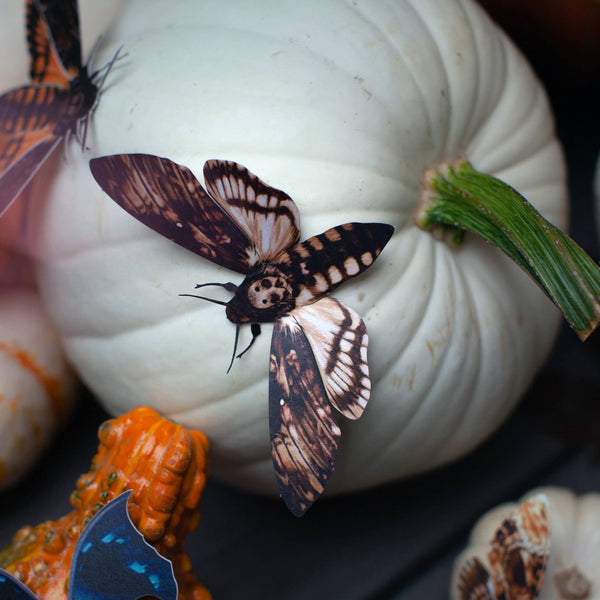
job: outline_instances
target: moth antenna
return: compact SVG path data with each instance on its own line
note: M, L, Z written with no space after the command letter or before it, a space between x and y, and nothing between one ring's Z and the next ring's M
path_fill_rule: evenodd
M208 286L216 286L221 287L225 289L229 292L234 293L238 290L238 286L230 282L227 283L212 283L196 284L195 289L197 289Z
M236 356L237 345L238 343L240 328L240 323L236 324L236 331L235 335L234 346L230 363L226 372L228 374L230 371Z
M235 357L239 359L252 347L255 340L261 333L261 328L259 323L252 323L251 326L252 338L248 346L240 353Z
M124 46L119 47L111 60L101 68L90 74L91 66L96 52L102 39L101 35L97 40L92 49L87 65L88 77L93 81L102 71L106 71L97 85L98 92L93 105L90 110L81 126L83 132L82 136L78 131L78 137L82 147L82 151L86 151L86 142L89 123L92 116L99 103L105 81L116 62L121 59L126 57L128 53L119 56Z
M222 301L202 296L189 294L179 294L179 296L190 297L206 300L212 303L218 304L219 305L226 306L227 302Z
M93 78L98 72L92 74L91 69L94 59L103 37L101 34L96 40L92 48L89 53L86 68L88 77Z
M127 57L129 53L121 54L124 46L122 45L118 48L112 59L102 67L90 74L89 71L93 60L93 56L101 40L101 36L97 41L88 62L88 75L93 80L104 71L106 71L97 86L99 90L102 90L103 86L108 75L117 61L121 60Z

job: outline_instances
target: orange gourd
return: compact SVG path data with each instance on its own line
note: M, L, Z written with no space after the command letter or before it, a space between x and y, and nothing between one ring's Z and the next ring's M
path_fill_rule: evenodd
M203 433L185 429L147 407L139 407L118 418L109 420L100 426L98 435L100 444L89 471L78 479L76 490L71 495L72 512L55 521L47 521L34 527L27 526L20 529L9 546L0 552L0 566L19 578L42 600L62 599L66 597L71 559L77 540L84 527L103 506L126 490L133 490L128 505L130 517L147 541L172 562L179 589L179 600L210 600L211 595L193 574L190 559L183 549L185 536L197 527L199 519L198 508L206 481L208 442Z

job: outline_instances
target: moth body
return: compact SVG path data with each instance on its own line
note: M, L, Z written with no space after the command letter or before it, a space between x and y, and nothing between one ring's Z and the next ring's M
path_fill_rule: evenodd
M293 309L295 305L292 289L287 277L276 265L268 263L262 263L259 269L249 274L238 287L233 297L226 306L226 316L232 323L259 323L272 322L277 318Z

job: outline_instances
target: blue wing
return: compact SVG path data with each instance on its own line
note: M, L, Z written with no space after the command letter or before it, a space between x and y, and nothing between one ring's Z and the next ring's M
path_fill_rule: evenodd
M22 583L10 574L2 569L0 569L0 598L3 600L36 600L36 596Z
M71 566L69 584L68 600L135 600L146 595L158 597L162 600L177 600L178 591L171 562L163 557L149 544L131 522L127 509L127 502L131 491L127 491L116 498L95 515L83 532L79 539L74 552Z

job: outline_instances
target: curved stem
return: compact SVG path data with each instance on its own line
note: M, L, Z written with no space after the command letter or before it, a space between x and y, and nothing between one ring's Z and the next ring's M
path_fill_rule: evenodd
M468 161L463 160L451 165L445 164L437 170L431 169L425 172L421 200L413 221L420 227L449 235L454 243L460 243L465 231L473 232L499 248L524 269L556 305L582 340L586 339L600 322L600 268L574 241L542 217L538 211L514 189L496 178L476 171Z

